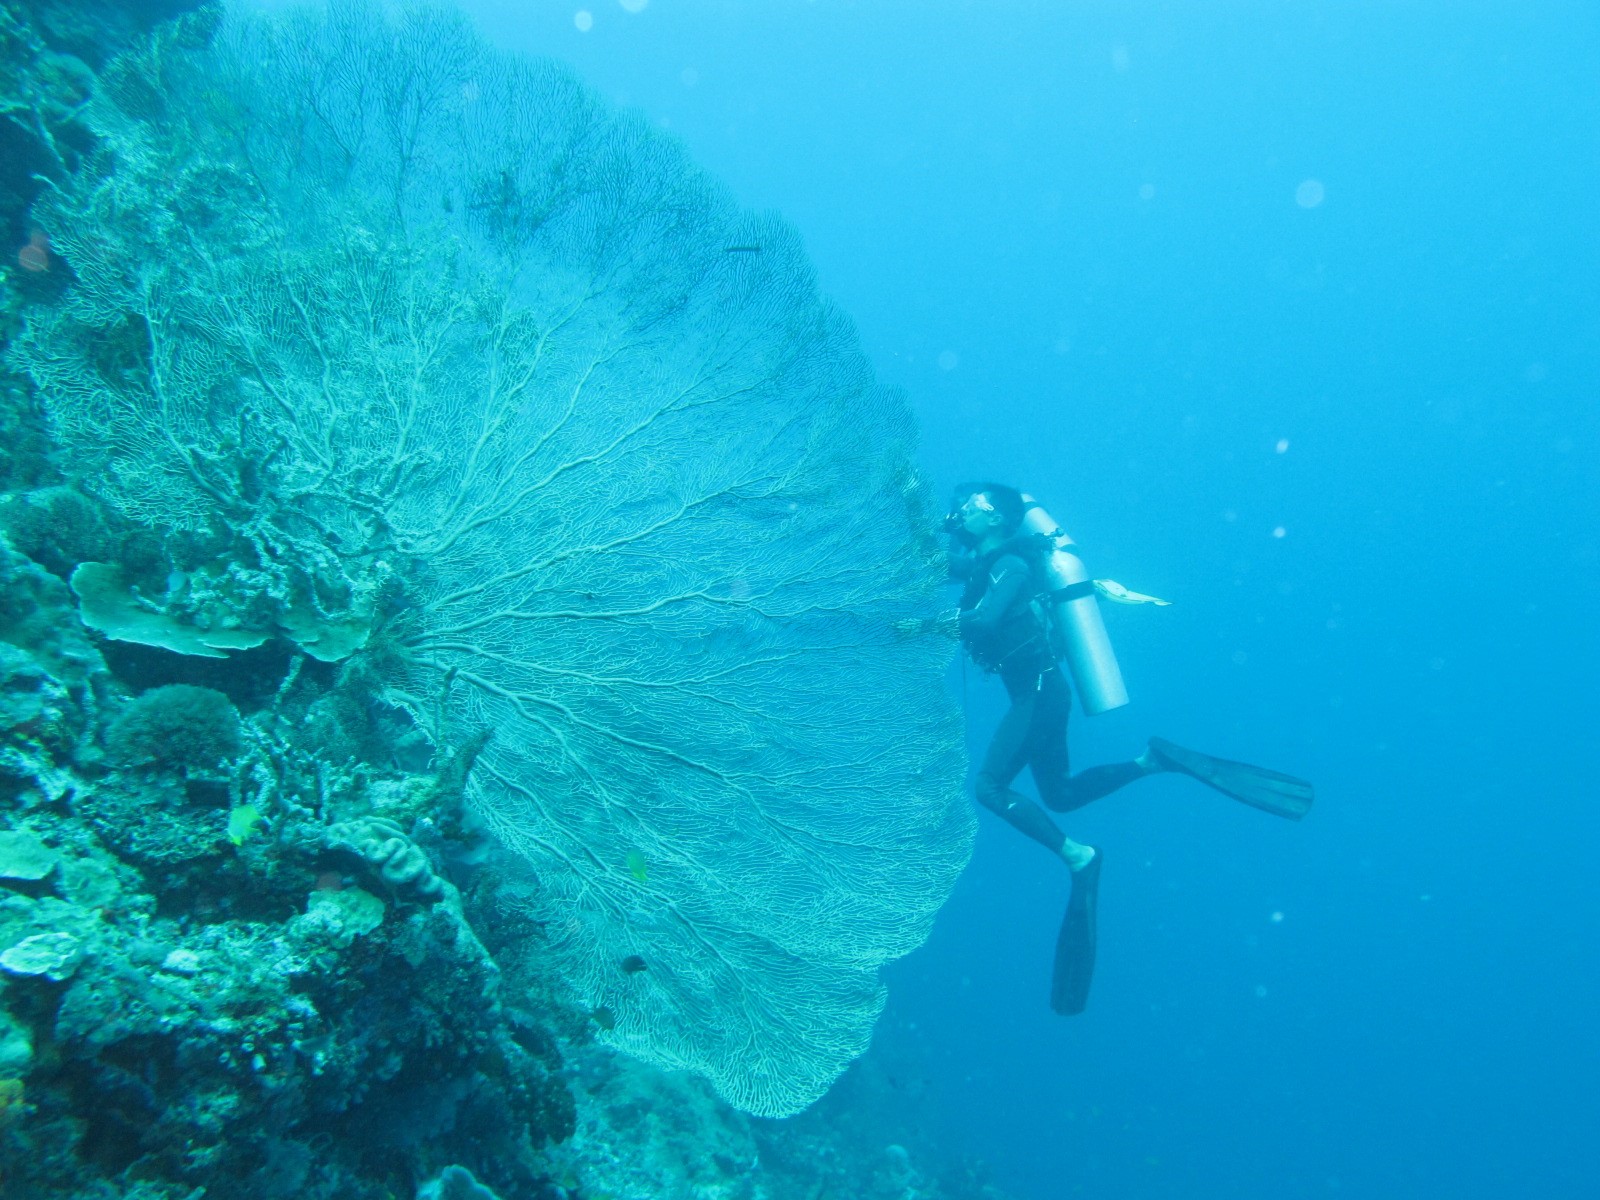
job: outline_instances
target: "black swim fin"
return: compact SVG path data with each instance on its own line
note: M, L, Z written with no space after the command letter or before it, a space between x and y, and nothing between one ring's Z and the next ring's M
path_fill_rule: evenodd
M1152 737L1149 743L1152 753L1164 767L1189 775L1240 802L1289 819L1300 820L1310 809L1314 799L1314 787L1307 781L1264 768L1214 757L1180 747L1162 738Z
M1060 1015L1076 1015L1085 1011L1095 966L1098 889L1103 853L1098 850L1088 865L1073 873L1071 897L1058 935L1054 964L1051 993L1051 1008Z

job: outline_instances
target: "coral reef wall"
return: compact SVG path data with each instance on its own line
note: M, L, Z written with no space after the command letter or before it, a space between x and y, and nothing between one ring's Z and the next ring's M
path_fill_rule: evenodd
M914 635L927 604L918 495L896 401L875 391L842 321L816 301L790 233L738 215L668 144L602 109L560 73L488 57L454 21L433 15L397 30L354 8L333 23L225 29L211 13L146 33L187 3L7 3L0 10L5 266L0 271L0 552L0 1194L11 1200L277 1200L686 1198L952 1200L999 1196L975 1167L950 1163L918 1135L914 1105L866 1061L801 1118L755 1119L716 1094L771 1111L803 1104L859 1046L876 1002L875 963L914 944L967 847L937 683L909 698L880 680L868 698L901 707L862 718L859 668L926 677L943 652ZM505 128L463 164L430 151L441 96L455 120L512 105ZM732 1002L749 1006L744 1029L769 1049L742 1066L698 1024ZM783 1016L820 969L850 981L822 1031ZM765 926L723 895L769 861L777 890L751 893L795 928ZM862 908L853 891L899 867L902 910ZM421 38L438 59L416 93L393 84ZM699 951L724 959L737 990L692 969ZM346 93L355 80L386 84L363 110ZM818 844L807 875L782 859ZM703 1072L664 1071L615 1047Z
M156 543L144 559L81 562L70 576L86 623L116 639L204 658L284 644L319 662L356 664L442 759L471 743L470 812L525 862L550 953L579 1002L613 1013L605 1040L660 1065L702 1071L736 1105L774 1116L804 1108L864 1049L883 997L876 968L919 944L969 852L972 818L962 795L959 726L940 681L947 648L923 630L938 588L904 403L875 384L847 320L819 299L795 235L775 219L747 217L644 122L610 112L558 69L493 54L452 14L343 8L279 20L187 18L110 67L85 119L101 142L90 162L35 203L35 216L72 281L58 303L30 308L11 360L28 373L81 486Z

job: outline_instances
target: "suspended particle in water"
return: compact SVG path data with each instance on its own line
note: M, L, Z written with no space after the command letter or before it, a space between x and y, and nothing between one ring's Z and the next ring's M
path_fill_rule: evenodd
M1290 444L1288 438L1280 438L1275 445L1275 452L1281 455L1285 453L1288 449Z
M1264 998L1267 996L1268 992L1267 988L1263 985L1258 984L1254 989L1254 993L1257 998Z
M1275 911L1270 914L1269 920L1274 924L1282 923L1284 919L1284 913L1281 911Z
M647 6L650 0L618 0L623 10L631 14L636 14L642 12Z
M592 29L594 21L593 14L587 10L580 9L574 13L573 22L579 32L587 33Z
M1276 539L1283 539L1286 535L1286 528L1280 525L1274 528L1272 532L1272 537Z
M1153 200L1156 194L1156 188L1154 184L1150 183L1143 183L1138 190L1138 196L1143 201L1149 201Z
M1295 201L1300 208L1309 209L1318 207L1325 199L1325 186L1317 179L1306 179L1299 184L1295 193Z

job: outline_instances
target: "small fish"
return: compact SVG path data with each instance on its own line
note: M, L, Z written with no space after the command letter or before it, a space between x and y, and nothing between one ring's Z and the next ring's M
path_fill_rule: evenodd
M246 804L230 810L227 823L227 838L234 846L240 847L251 837L257 826L263 822L264 818L261 812L252 804Z
M624 973L631 975L648 970L648 964L642 956L636 955L629 955L621 960L620 966Z
M626 864L631 875L639 882L645 882L648 878L648 864L643 855L637 851L632 851L627 855Z
M755 244L749 244L747 245L737 245L725 247L723 253L759 253L763 250L762 246Z

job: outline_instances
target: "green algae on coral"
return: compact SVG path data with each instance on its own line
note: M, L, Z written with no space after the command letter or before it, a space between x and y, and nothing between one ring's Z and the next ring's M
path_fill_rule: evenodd
M33 1056L32 1040L26 1027L0 1005L0 1079L21 1074L26 1070Z
M25 1103L25 1087L23 1079L0 1077L0 1126L4 1125L21 1113Z

